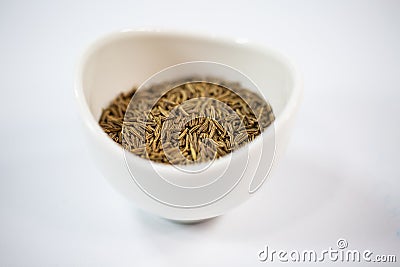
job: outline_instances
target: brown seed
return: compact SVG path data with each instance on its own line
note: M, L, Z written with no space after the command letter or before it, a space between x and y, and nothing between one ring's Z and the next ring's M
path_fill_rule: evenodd
M160 110L161 114L162 114L166 117L170 116L169 115L169 112L168 112L160 106L160 107L157 108Z
M190 149L193 160L196 161L197 158L195 149L194 148L192 143L190 143Z
M182 132L179 136L178 138L181 139L187 134L188 130L186 127L183 132L182 130Z
M183 164L188 162L183 160L180 155L195 162L203 162L226 155L246 143L251 141L275 120L271 107L258 95L243 88L237 83L221 81L212 77L212 83L204 82L197 82L200 78L186 79L188 82L174 88L170 87L172 83L158 84L152 86L141 92L135 104L130 107L130 102L136 91L135 87L128 92L119 94L101 114L99 124L112 139L136 155L161 163L174 164ZM166 157L164 151L173 157L171 161ZM160 97L156 94L162 91L167 92ZM223 105L227 105L232 109L227 111ZM161 137L161 129L166 130ZM176 107L178 112L171 113ZM230 86L234 91L228 90Z

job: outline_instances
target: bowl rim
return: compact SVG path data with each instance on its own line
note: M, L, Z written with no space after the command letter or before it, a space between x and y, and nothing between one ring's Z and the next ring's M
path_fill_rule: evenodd
M290 74L293 81L293 85L290 95L278 117L277 115L274 122L275 133L280 130L281 126L296 112L303 96L303 79L298 69L288 57L266 45L254 42L247 39L222 36L198 32L192 32L177 30L172 30L153 28L126 28L121 30L105 34L94 40L84 51L80 58L76 67L75 74L74 94L84 123L89 130L95 134L96 139L106 144L112 150L119 153L124 149L116 143L104 132L91 112L84 92L83 83L83 74L86 63L92 54L100 47L110 42L130 36L156 36L174 38L186 38L195 39L203 41L211 41L230 46L237 46L244 47L265 54L271 55L284 64ZM171 170L171 166L162 163L152 162L159 170ZM255 145L257 138L244 146L248 146ZM138 157L136 159L148 162L148 160ZM218 159L223 160L224 156ZM260 134L263 135L265 131Z

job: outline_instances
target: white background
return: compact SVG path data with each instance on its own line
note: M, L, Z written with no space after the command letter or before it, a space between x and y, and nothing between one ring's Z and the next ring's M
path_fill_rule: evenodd
M335 248L338 238L346 238L350 249L370 250L377 254L397 254L397 263L384 266L397 266L400 260L400 174L399 170L400 128L400 1L206 1L111 1L0 1L0 266L256 266L269 265L258 261L257 254L266 244L272 249L298 250ZM98 37L108 32L131 27L151 27L183 30L249 39L279 49L295 61L304 74L305 96L287 153L276 172L259 195L222 217L198 225L179 225L139 211L112 190L89 157L73 92L75 66L85 48Z

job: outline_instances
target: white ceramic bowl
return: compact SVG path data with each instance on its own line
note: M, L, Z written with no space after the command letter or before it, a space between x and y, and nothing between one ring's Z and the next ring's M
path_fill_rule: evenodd
M242 203L253 195L264 182L264 176L270 172L270 163L260 156L264 152L274 150L274 167L284 151L302 95L302 83L299 73L287 59L273 50L247 42L184 33L152 31L139 31L129 30L109 35L95 42L87 51L80 64L76 82L75 91L88 137L88 144L96 163L113 187L142 209L166 218L183 222L197 221L217 216ZM208 61L222 63L237 69L246 75L255 83L272 106L276 119L273 127L268 128L260 137L225 159L218 160L202 174L192 174L180 171L172 166L157 164L124 152L122 148L106 135L97 123L102 110L119 92L128 90L134 85L138 86L154 74L170 66L191 61ZM205 180L211 180L222 172L226 174L215 183L210 182L192 187L178 186L170 181L182 184ZM170 177L166 180L159 177ZM247 161L241 168L240 164Z

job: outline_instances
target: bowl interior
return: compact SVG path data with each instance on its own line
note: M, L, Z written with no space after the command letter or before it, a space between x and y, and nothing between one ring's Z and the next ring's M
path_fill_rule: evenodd
M288 103L294 87L294 78L292 69L283 58L274 52L254 45L236 42L232 40L217 39L191 35L156 32L122 32L105 38L97 42L89 51L83 63L81 86L85 100L93 117L97 121L103 108L120 92L129 90L134 86L138 86L152 75L167 67L180 63L191 61L211 61L225 64L237 69L254 81L273 108L277 120Z

